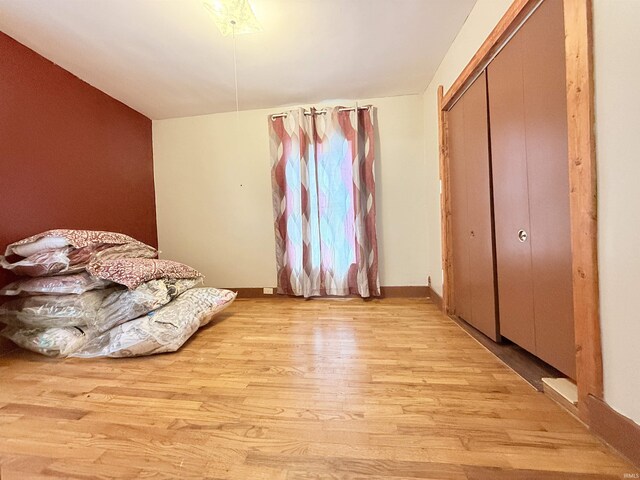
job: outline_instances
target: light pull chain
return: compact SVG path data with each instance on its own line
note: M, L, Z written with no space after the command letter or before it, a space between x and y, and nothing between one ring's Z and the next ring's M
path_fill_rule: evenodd
M235 139L234 144L234 148L236 160L238 160L240 156L239 144L240 134L239 98L238 85L237 62L236 39L236 23L234 19L231 22L232 27L233 45L234 76L235 92L236 113L235 118L235 131L234 135ZM240 185L242 188L242 183Z
M238 88L237 65L236 39L235 29L236 23L233 19L231 22L232 26L233 44L234 73L235 91L236 112L238 115L239 111L239 103Z

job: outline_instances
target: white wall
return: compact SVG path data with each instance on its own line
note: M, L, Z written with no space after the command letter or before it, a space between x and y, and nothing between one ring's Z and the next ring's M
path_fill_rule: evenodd
M439 158L438 131L437 90L439 85L443 85L446 92L476 52L511 4L513 0L478 0L460 31L437 70L435 75L423 95L423 101L425 140L425 155L427 170L426 182L428 227L427 234L427 273L432 279L432 288L442 296L442 279L440 211Z
M163 257L177 260L191 265L206 274L206 284L228 287L253 287L276 286L275 247L271 193L271 168L267 117L283 108L153 121L154 161L159 246ZM377 222L379 245L381 286L426 285L427 225L427 194L424 184L426 173L423 154L423 122L421 97L417 95L358 100L360 104L374 104L377 108L379 140L376 170L377 188ZM342 100L332 104L353 104Z
M599 258L601 317L605 401L624 415L640 424L640 297L638 290L640 286L640 148L640 98L635 87L640 76L640 29L640 0L595 0L593 20L594 36L594 69L596 124L596 150L598 170Z

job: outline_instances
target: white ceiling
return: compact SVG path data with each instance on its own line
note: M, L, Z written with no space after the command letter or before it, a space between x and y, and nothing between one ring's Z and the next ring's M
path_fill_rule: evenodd
M417 93L424 90L476 0L250 0L264 32L237 37L238 76L240 109L266 108L336 99L365 98ZM197 115L235 110L233 70L233 39L222 36L200 0L0 0L0 30L96 87L153 119Z

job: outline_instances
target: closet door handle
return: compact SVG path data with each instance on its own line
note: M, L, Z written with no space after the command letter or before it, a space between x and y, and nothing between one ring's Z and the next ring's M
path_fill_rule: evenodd
M522 230L519 230L517 234L519 242L523 243L527 240L528 236L527 232L526 231L521 229Z

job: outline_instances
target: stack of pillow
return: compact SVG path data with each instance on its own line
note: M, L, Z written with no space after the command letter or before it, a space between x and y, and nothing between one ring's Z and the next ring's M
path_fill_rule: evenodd
M211 288L194 288L202 283L201 273L181 263L157 259L157 250L121 233L75 230L51 230L8 245L4 257L0 256L0 265L16 274L27 276L3 288L0 293L13 298L0 306L0 334L27 349L50 356L64 357L68 356L87 357L109 356L116 357L144 355L177 350L192 334L235 299L233 292Z

